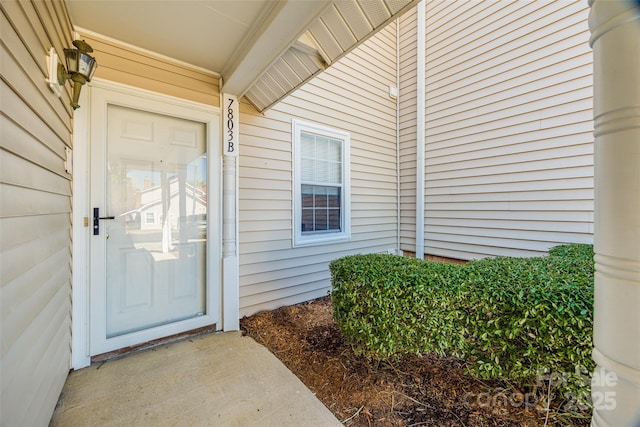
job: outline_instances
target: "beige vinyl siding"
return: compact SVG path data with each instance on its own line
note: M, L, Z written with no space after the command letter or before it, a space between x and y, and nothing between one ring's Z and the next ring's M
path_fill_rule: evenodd
M584 2L440 2L427 2L426 21L426 184L425 253L464 259L500 255L523 256L540 254L555 245L566 242L592 242L593 218L592 57L588 42L588 5Z
M219 107L219 77L214 73L149 52L103 36L80 30L81 37L92 46L97 61L99 65L96 71L95 77L188 100Z
M328 263L332 260L352 253L386 252L395 249L397 244L396 133L396 101L389 97L389 86L396 83L396 24L392 24L263 115L258 114L246 102L241 105L239 232L240 236L240 303L242 315L327 295L330 285ZM292 243L292 119L302 120L351 133L351 241L293 248Z
M416 136L417 112L416 108L417 72L417 32L416 27L417 9L415 7L400 18L399 23L399 56L401 65L399 79L399 111L400 183L400 249L404 251L415 252L416 226Z
M67 376L70 364L70 341L71 319L70 312L71 178L64 170L65 147L71 147L71 115L69 85L65 87L62 98L56 97L46 83L48 50L52 45L60 56L72 42L70 19L63 3L46 1L3 1L0 7L1 51L0 72L0 193L0 323L2 342L0 350L1 380L1 424L8 426L26 426L47 425Z

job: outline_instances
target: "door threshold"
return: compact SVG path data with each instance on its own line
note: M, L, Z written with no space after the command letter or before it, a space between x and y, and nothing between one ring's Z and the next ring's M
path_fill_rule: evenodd
M172 335L131 346L124 347L116 350L92 356L90 357L91 364L98 363L103 363L109 360L120 358L134 353L162 345L167 344L203 334L212 333L221 331L216 324L213 324Z

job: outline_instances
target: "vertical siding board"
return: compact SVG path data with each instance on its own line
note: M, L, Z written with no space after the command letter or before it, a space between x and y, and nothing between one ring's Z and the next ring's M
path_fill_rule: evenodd
M527 256L545 252L549 247L565 242L592 242L593 183L592 90L591 57L588 46L587 5L577 2L453 2L450 6L432 0L427 3L426 124L426 215L425 240L426 252L435 255L467 259L496 255Z
M332 260L348 254L368 252L384 252L395 247L397 238L396 221L395 129L396 117L395 100L388 96L389 86L396 83L395 25L391 24L318 76L264 114L259 116L246 102L241 103L240 210L240 273L241 315L326 295L330 285L327 264ZM292 248L292 146L291 121L295 118L350 132L351 141L351 207L352 237L350 242ZM258 173L251 169L263 164Z
M61 5L48 2L7 1L1 3L2 61L0 68L0 104L2 173L0 177L0 228L3 232L2 246L0 254L0 301L2 305L0 362L2 366L0 408L4 425L47 425L68 372L70 356L70 195L69 177L63 170L64 146L71 146L71 110L68 105L69 89L61 100L51 92L46 82L47 74L46 55L52 45L59 53L70 43L71 25L67 15L60 10Z

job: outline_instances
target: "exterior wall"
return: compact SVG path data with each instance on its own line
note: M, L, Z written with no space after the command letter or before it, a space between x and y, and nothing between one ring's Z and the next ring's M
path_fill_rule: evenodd
M415 219L416 215L416 119L417 113L416 109L417 71L417 33L416 29L417 9L415 7L400 18L399 23L399 56L401 65L399 79L399 112L400 182L400 249L404 251L415 252L416 223Z
M70 310L71 178L64 170L65 147L71 147L71 130L70 85L66 85L62 98L55 96L45 81L48 77L47 56L52 45L60 56L73 39L68 14L62 2L42 1L3 1L0 5L2 48L0 66L0 228L2 237L0 245L0 333L2 340L0 354L1 376L1 424L8 426L47 425L67 376L70 364L70 342L71 320Z
M95 77L188 100L219 107L219 78L215 74L187 64L181 64L176 61L109 38L80 29L80 37L90 44L94 50L93 54L99 65L96 71Z
M263 115L259 115L247 104L241 105L241 142L239 162L240 307L242 315L327 295L330 285L328 263L332 260L352 253L384 252L397 247L396 108L396 100L389 97L389 85L396 85L396 24L392 24ZM351 133L351 240L347 242L294 248L292 242L292 119L298 119L342 130Z
M426 140L425 253L463 259L499 255L523 256L540 254L555 245L565 242L593 242L593 187L592 58L588 42L587 2L522 2L518 1L472 2L429 1L426 6Z

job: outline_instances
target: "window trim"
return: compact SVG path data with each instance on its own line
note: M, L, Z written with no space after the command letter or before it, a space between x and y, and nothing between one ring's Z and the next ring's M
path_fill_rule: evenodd
M292 151L293 173L292 187L293 199L293 218L292 222L293 232L293 247L317 245L351 240L350 165L350 133L321 125L293 119L292 124ZM302 234L301 226L302 218L301 169L301 132L312 133L331 138L342 140L342 194L341 219L342 231L338 232L329 231L312 234Z

